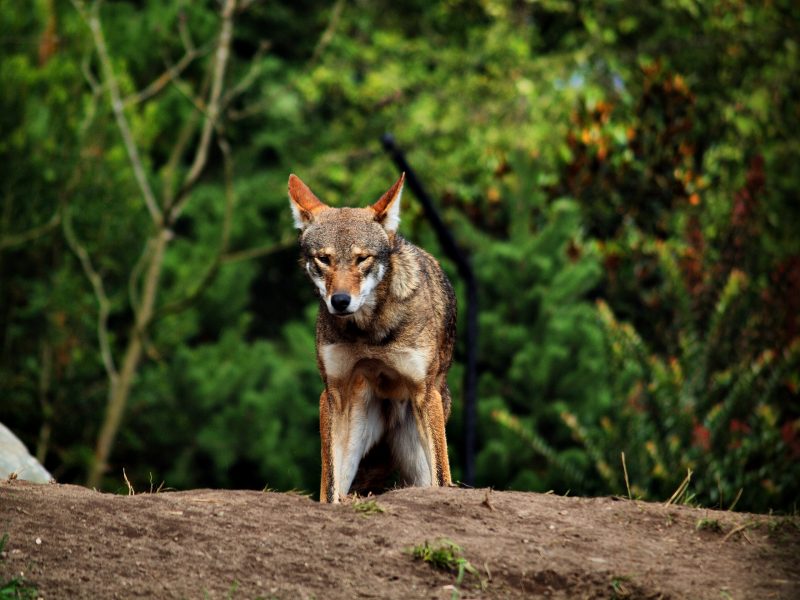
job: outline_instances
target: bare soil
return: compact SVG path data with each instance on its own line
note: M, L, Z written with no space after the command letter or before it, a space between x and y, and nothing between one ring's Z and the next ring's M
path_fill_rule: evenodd
M800 525L797 518L781 518L603 498L576 498L530 493L459 489L401 489L375 497L379 511L359 512L356 501L334 506L319 504L301 495L248 491L201 490L125 496L100 493L77 486L0 482L0 534L10 536L0 563L0 583L23 573L27 584L37 586L39 597L46 598L466 598L800 598ZM442 538L462 546L464 556L480 575L469 574L456 586L456 573L440 570L412 557L410 549L427 541L436 544Z

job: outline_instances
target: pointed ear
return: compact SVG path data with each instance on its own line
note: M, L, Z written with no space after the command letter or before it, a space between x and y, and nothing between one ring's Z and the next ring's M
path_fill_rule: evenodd
M405 177L405 173L402 173L399 178L387 192L374 204L370 207L375 213L375 220L383 226L388 232L394 232L397 230L400 220L399 216L401 199Z
M328 207L316 197L306 184L301 181L296 175L290 174L288 182L288 190L290 202L296 228L303 230L313 221L314 215Z

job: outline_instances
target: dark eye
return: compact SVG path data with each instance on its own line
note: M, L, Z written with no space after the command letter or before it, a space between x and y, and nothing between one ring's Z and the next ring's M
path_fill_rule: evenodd
M357 264L361 264L365 262L368 259L372 257L368 256L358 256L356 259Z
M316 256L316 260L325 265L330 265L330 258L326 255Z

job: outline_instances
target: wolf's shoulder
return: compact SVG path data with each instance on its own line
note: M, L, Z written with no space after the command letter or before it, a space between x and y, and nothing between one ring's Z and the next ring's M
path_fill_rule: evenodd
M417 264L419 268L426 268L431 269L435 272L443 272L442 268L438 260L430 253L421 247L398 235L395 245L396 250L406 255Z

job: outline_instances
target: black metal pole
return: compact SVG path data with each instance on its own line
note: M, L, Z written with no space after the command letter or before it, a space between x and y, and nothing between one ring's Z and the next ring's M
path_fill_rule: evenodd
M406 184L419 200L425 215L433 227L443 251L456 265L460 277L464 280L467 292L466 313L466 331L465 340L466 360L464 378L463 447L464 465L464 483L474 485L474 472L476 437L477 358L478 338L478 304L477 281L468 256L457 244L452 234L443 221L431 198L408 163L403 152L397 145L394 138L390 133L385 133L381 140L384 148L390 156L398 169L406 173Z

